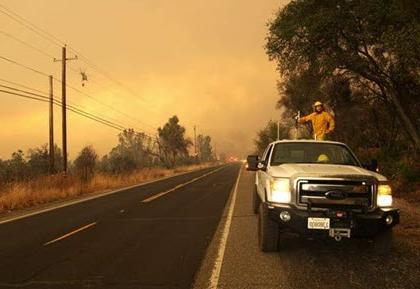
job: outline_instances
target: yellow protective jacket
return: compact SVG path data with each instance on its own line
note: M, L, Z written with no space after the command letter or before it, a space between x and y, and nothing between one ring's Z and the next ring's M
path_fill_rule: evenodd
M321 113L313 112L312 114L302 117L299 121L300 123L304 123L310 121L312 122L312 124L314 132L314 138L317 140L323 140L325 139L325 135L335 130L335 122L333 117L328 112L324 111L320 112Z

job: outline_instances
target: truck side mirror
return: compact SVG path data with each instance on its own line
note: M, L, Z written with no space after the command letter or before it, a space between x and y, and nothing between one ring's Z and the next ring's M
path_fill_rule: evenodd
M372 159L370 163L363 166L367 169L374 172L378 172L379 170L378 161L376 159Z
M247 161L246 168L248 171L257 171L259 170L258 166L259 162L259 156L257 155L250 155L247 157Z
M369 170L376 172L380 171L379 170L378 161L376 159L372 159L370 165Z
M263 161L258 162L257 166L259 170L264 171L268 170L267 169L267 161L263 160Z

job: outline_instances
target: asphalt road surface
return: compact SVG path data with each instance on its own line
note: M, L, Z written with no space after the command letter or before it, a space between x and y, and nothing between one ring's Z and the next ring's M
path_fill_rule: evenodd
M211 168L182 175L11 222L0 224L0 288L192 288L196 289L213 288L262 288L266 289L283 288L297 289L328 288L334 289L347 288L420 288L420 253L417 246L411 246L407 233L400 229L396 231L394 246L390 254L382 255L374 254L366 240L345 240L341 242L303 239L291 234L281 238L282 250L277 253L261 253L257 247L257 217L252 214L251 203L254 174L241 169L238 164ZM405 216L403 210L400 228L404 228ZM410 227L417 232L419 224L413 223Z
M239 165L230 165L217 168L211 168L175 177L88 201L0 225L0 288L167 288L190 288L197 270L215 231L227 200L233 187L239 171Z

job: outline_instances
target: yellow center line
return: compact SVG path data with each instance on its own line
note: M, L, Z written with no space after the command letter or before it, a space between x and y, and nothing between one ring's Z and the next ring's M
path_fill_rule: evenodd
M146 203L150 202L176 190L186 186L203 178L220 170L226 166L222 166L224 167L221 167L203 175L199 177L197 177L185 183L180 184L166 191L162 192L159 193L143 200L142 199L142 203Z
M97 222L92 222L94 223L91 223L75 230L64 235L48 242L43 245L46 246L64 239L70 236L87 229L97 224Z

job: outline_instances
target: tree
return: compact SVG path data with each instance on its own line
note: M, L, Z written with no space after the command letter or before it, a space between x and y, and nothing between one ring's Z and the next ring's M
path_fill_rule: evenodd
M27 163L25 159L24 154L22 150L18 150L12 153L11 159L5 160L0 160L0 183L6 183L11 182L20 181L28 177L27 174Z
M266 127L259 131L255 140L255 142L257 149L257 153L261 155L264 151L268 145L270 143L276 140L277 140L277 122L271 120L267 123ZM291 125L286 123L281 123L279 133L280 131L280 135L279 139L289 139L289 135L291 130Z
M322 78L315 69L310 69L297 74L292 75L284 82L278 82L278 88L282 96L277 104L277 108L287 108L285 117L291 117L296 114L297 111L305 111L305 113L309 113L308 108L310 109L314 99L321 100L323 99L321 90L322 82Z
M44 144L39 147L36 147L28 150L27 157L28 174L34 177L34 176L45 175L49 173L49 149L48 144ZM55 171L59 170L63 165L63 159L61 150L55 143L54 148Z
M132 129L127 129L119 134L119 142L117 146L113 148L109 154L103 158L101 167L106 170L115 173L125 172L135 170L144 167L152 166L152 159L150 155L152 140L145 133L136 132Z
M162 128L158 127L158 139L157 141L159 149L159 153L158 155L161 161L169 168L173 168L175 165L178 158L183 156L184 157L188 156L188 149L192 144L191 140L185 137L185 128L180 125L178 117L176 116L171 117L168 121Z
M34 148L28 150L28 164L27 162L29 172L32 176L37 175L48 174L49 170L49 156L48 145L42 145L42 146Z
M92 146L85 146L81 151L75 160L74 163L76 170L77 174L81 177L82 182L88 182L94 175L94 169L95 169L98 156Z
M213 151L211 143L211 137L209 136L199 134L197 138L198 154L199 160L205 162L207 162L213 160Z
M420 149L419 123L417 119L420 96L420 21L417 13L420 11L420 2L412 0L371 0L361 1L339 0L322 1L306 0L295 0L279 11L276 18L270 23L266 47L270 59L277 61L279 70L283 77L290 80L308 70L316 70L323 79L339 75L347 79L352 89L363 86L369 93L369 97L381 102L396 113L399 121L416 147ZM362 98L367 94L361 94Z
M6 182L6 166L7 168L6 162L1 159L0 160L0 184L2 184Z

